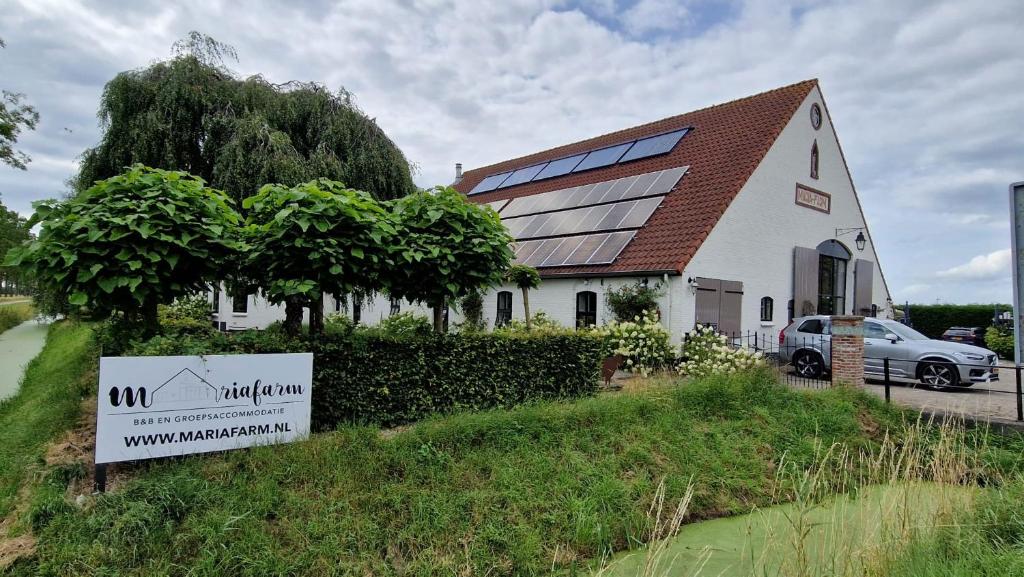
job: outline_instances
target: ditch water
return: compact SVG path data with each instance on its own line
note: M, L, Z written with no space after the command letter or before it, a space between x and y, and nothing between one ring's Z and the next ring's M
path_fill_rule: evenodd
M29 320L0 334L0 400L6 399L14 395L17 391L25 366L40 353L44 345L49 324Z
M750 514L683 525L660 554L652 557L656 562L654 568L646 550L633 551L618 556L598 574L602 577L662 577L774 575L802 574L809 575L856 575L862 572L863 563L895 549L914 531L932 529L943 511L956 511L968 503L974 491L970 488L924 483L872 486L861 490L856 497L843 495L810 509L801 510L796 504L787 504L756 510ZM796 567L802 558L803 571Z

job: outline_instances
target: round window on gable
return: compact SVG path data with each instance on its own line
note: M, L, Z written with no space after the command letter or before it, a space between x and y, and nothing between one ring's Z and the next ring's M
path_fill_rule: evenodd
M818 104L814 103L811 107L810 112L810 116L812 127L816 130L820 128L822 120L821 110Z

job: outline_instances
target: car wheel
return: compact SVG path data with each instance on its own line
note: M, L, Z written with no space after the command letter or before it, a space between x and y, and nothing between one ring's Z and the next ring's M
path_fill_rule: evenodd
M798 375L805 378L817 379L824 373L824 363L822 358L819 354L812 352L800 351L795 357L793 361L793 365Z
M930 387L937 388L944 388L957 386L959 383L959 373L956 365L950 363L932 362L922 364L919 377L922 383Z

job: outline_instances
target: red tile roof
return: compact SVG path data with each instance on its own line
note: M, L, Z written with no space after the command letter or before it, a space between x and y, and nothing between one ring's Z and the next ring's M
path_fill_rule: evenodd
M711 231L817 81L813 79L737 100L465 172L456 189L466 194L486 176L606 146L686 127L694 127L669 154L530 183L472 196L471 200L481 203L519 197L686 165L691 167L679 184L666 198L646 224L612 264L540 268L542 276L571 275L604 275L634 272L681 272Z

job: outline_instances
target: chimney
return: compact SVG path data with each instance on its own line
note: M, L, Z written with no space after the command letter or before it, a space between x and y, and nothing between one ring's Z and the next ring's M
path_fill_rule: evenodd
M462 179L463 176L462 171L462 163L455 163L455 178L454 183L459 183Z

